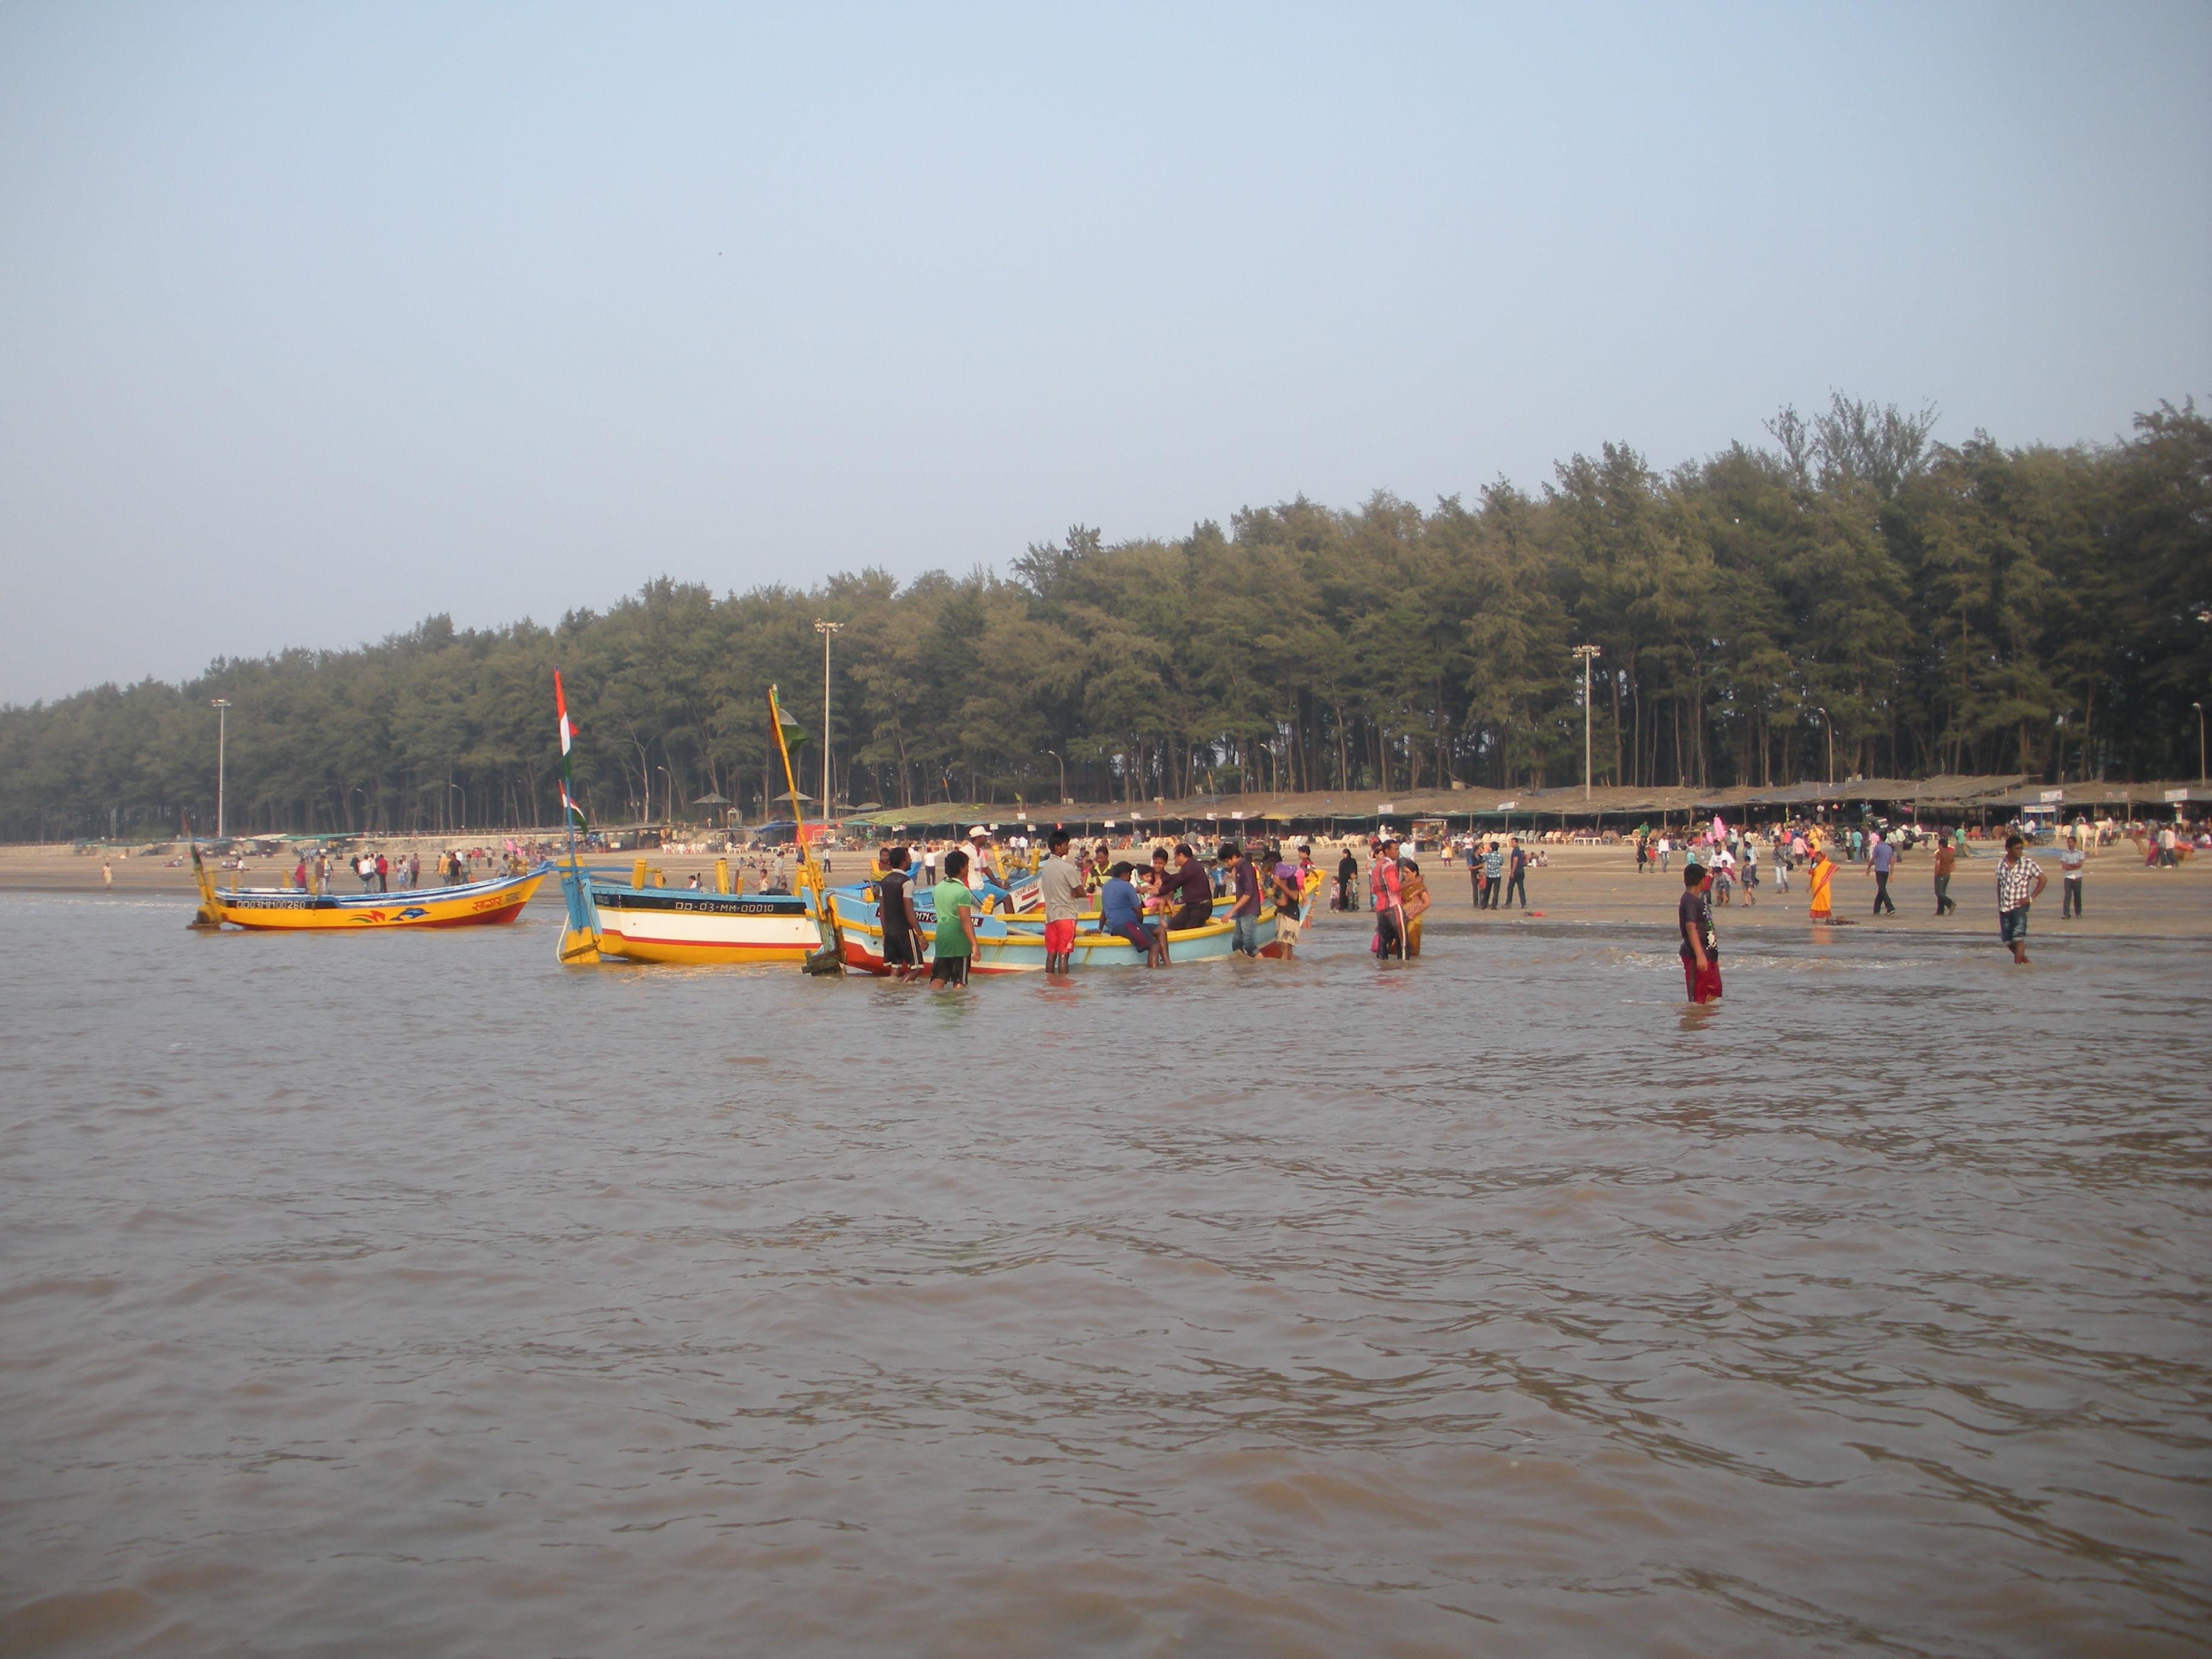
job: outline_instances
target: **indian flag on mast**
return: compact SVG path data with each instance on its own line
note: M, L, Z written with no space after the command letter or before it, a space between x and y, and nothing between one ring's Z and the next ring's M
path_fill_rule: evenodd
M556 667L554 674L560 742L562 774L560 790L565 820L574 829L586 828L584 814L574 801L571 755L574 729L567 708L560 671Z

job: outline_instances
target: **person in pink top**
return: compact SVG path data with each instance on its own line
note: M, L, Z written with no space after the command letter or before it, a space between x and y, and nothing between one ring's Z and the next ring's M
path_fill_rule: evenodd
M1403 957L1405 951L1405 923L1401 873L1397 860L1398 843L1395 838L1385 838L1379 842L1370 872L1370 886L1377 924L1374 948L1378 958Z

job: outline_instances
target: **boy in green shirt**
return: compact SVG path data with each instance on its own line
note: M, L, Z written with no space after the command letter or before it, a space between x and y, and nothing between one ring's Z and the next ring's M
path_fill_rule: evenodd
M953 988L966 984L975 943L974 910L978 900L963 879L969 866L969 854L957 849L946 853L944 862L945 878L932 890L935 926L931 978L933 988Z

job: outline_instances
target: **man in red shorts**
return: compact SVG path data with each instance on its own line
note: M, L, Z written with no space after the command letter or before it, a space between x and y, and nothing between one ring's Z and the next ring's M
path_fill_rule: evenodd
M1069 970L1078 922L1088 895L1089 883L1081 866L1066 856L1071 834L1063 827L1055 827L1048 836L1048 855L1039 868L1039 879L1044 902L1046 972L1064 973Z
M1690 1002L1698 1005L1719 1001L1723 995L1711 899L1711 872L1693 861L1684 867L1684 890L1678 906L1678 927L1682 939L1680 949Z

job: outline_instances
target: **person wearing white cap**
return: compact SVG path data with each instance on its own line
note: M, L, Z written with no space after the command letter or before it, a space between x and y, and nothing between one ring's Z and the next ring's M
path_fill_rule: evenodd
M969 832L971 884L980 890L994 894L1003 909L1011 903L1011 896L1002 862L993 848L991 831L986 825L972 825Z

